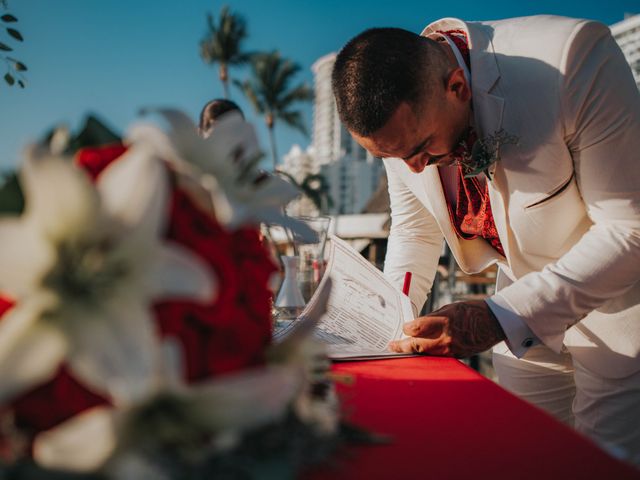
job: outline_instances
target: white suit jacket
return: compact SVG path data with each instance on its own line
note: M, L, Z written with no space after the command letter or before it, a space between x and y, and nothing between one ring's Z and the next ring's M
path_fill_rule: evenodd
M519 144L502 146L499 161L491 167L490 198L496 225L507 258L501 257L484 239L462 240L457 237L450 220L437 167L428 167L420 174L412 173L401 159L385 159L392 210L392 223L384 272L400 285L406 271L413 271L412 302L421 306L430 290L444 236L462 270L469 273L479 272L497 261L503 278L496 299L520 316L541 341L557 353L566 347L576 359L600 375L620 378L640 370L640 96L629 67L606 26L595 22L550 16L537 16L490 22L465 22L455 19L444 19L427 26L422 35L431 36L438 30L466 29L470 43L472 98L476 128L480 138L501 129L519 137Z

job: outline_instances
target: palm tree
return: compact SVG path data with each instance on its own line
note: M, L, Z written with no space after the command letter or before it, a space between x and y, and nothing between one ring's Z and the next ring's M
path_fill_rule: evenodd
M276 120L281 120L287 125L298 130L307 136L307 131L303 122L301 112L297 110L292 110L293 104L303 101L309 101L313 99L313 92L311 88L303 83L294 87L290 87L293 77L300 71L300 67L297 63L281 57L278 51L268 53L254 54L251 59L252 77L244 82L234 81L248 99L258 114L264 115L269 134L273 160L274 172L277 164L277 155L274 131Z
M241 15L231 12L228 6L223 6L216 24L213 14L208 14L207 19L208 30L200 44L200 54L205 64L219 64L219 77L223 85L225 99L229 97L228 79L229 81L228 69L229 65L235 65L247 62L251 58L249 54L242 51L242 43L247 36L246 21Z

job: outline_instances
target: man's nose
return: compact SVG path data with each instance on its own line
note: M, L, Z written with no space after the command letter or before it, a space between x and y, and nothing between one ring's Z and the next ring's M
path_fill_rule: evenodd
M427 158L423 155L416 155L404 161L413 173L421 173L425 167L427 162Z

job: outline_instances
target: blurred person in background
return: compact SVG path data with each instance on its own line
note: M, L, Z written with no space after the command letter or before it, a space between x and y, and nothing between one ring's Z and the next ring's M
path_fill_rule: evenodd
M234 111L239 113L244 118L243 112L235 102L225 99L214 99L205 104L200 114L199 125L199 134L204 138L209 137L215 127L216 122L220 117L229 112Z

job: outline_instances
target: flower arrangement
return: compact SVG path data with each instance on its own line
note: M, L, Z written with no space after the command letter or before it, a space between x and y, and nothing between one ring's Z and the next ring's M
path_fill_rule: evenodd
M520 142L518 136L510 134L503 129L500 129L489 135L475 141L469 150L466 139L461 141L459 147L462 151L460 155L459 163L462 165L465 178L469 178L474 177L484 172L490 181L489 167L500 160L500 147L504 145L511 144L517 145Z
M44 144L30 148L18 172L25 207L19 215L0 215L0 295L0 471L19 477L58 478L119 478L288 478L308 462L325 458L345 436L324 350L309 337L308 328L276 345L271 345L270 293L267 286L275 266L259 240L259 222L280 223L302 235L313 235L309 228L282 214L284 204L299 193L280 177L263 175L257 168L260 153L253 128L238 116L224 118L209 139L201 139L190 119L176 110L157 110L169 125L168 132L148 122L133 127L124 143L83 149L71 159Z

